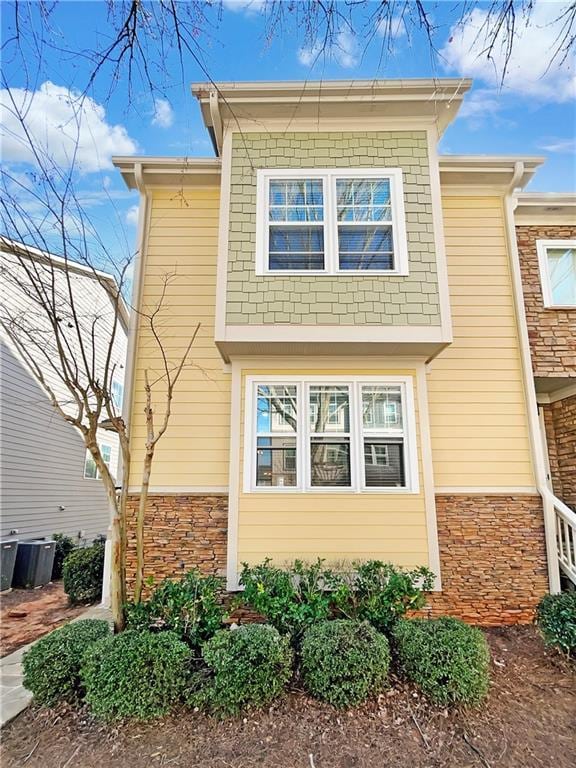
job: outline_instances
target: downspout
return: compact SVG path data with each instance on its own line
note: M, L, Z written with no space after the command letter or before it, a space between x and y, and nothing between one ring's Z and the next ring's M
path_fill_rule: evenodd
M126 362L124 382L124 396L122 406L122 417L126 427L130 427L131 417L134 398L134 379L139 323L139 311L141 304L143 287L144 259L149 211L149 199L143 180L142 163L135 163L134 172L136 186L140 194L138 226L137 235L137 248L134 259L134 267L128 331ZM111 552L110 535L107 536L103 574L102 607L109 607L110 603ZM124 477L124 468L120 460L118 470L117 486L121 486L130 480Z
M504 206L507 238L511 264L511 272L525 392L528 414L528 423L532 455L537 489L542 499L543 507L549 588L552 594L560 592L560 575L557 550L554 507L547 487L546 466L541 436L537 402L526 319L525 307L519 257L514 220L514 213L517 203L515 192L522 178L525 169L523 161L516 161L513 176L504 198Z

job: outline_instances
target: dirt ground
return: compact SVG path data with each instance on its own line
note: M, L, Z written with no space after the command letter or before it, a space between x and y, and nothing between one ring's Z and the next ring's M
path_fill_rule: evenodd
M84 606L69 607L67 597L63 590L62 582L56 582L37 589L16 589L0 594L0 656L2 657L16 650L22 646L44 635L83 612Z
M165 719L147 724L127 723L110 727L94 722L86 711L28 709L2 732L2 766L34 768L157 768L442 768L529 768L536 767L573 768L576 751L576 666L553 652L545 650L534 628L495 629L487 632L492 651L492 689L486 705L478 710L450 712L430 706L411 686L395 680L393 688L365 706L344 714L310 699L296 691L265 712L251 713L242 718L220 722L197 713L182 710Z

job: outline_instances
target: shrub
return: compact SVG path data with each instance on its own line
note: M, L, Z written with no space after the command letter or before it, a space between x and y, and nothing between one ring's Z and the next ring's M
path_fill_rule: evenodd
M347 579L341 579L340 584L336 585L333 596L335 607L348 617L368 621L381 632L389 633L397 621L410 610L416 610L424 606L425 598L424 592L432 588L434 575L425 566L408 571L383 561L372 560L365 562L353 562L353 576Z
M390 653L387 639L366 622L361 622L350 620L334 620L320 623L309 628L304 635L301 648L301 672L303 681L307 689L312 695L337 707L345 708L361 703L372 693L382 689L386 683L390 660Z
M547 644L556 646L568 654L576 652L576 590L555 595L546 595L541 601L537 610L536 622Z
M226 614L222 603L223 581L213 576L202 576L197 570L193 570L178 581L164 580L153 592L149 600L137 604L132 602L126 606L126 620L128 629L158 631L167 630L176 633L192 647L198 647L221 628Z
M80 681L79 676L82 657L87 647L111 634L107 621L86 619L68 624L39 639L23 656L24 686L32 692L36 701L49 707L60 700L75 701L80 698Z
M478 704L485 698L489 687L489 648L481 631L455 618L444 617L435 620L420 619L399 621L394 630L393 634L401 666L406 674L431 699L441 705L458 704Z
M129 631L102 640L89 648L84 657L81 669L81 678L85 688L85 699L96 716L105 720L110 720L131 717L139 719L148 719L165 715L180 699L187 682L191 660L191 650L174 633L157 633Z
M281 635L273 626L253 624L230 630L221 630L202 647L202 656L208 668L209 678L198 691L191 694L190 703L206 706L218 715L233 715L248 707L259 707L268 704L282 693L292 674L293 654L287 637Z
M239 582L245 587L241 597L245 604L260 614L281 633L287 633L297 640L307 626L330 617L332 597L326 587L331 585L335 577L333 573L323 568L323 561L319 559L315 564L307 565L297 559L289 570L274 567L267 558L262 564L252 567L244 563Z
M73 604L82 603L93 603L101 600L104 563L105 546L103 542L98 542L88 547L76 549L66 557L63 567L63 578L64 590Z
M64 559L74 550L75 546L72 538L64 534L55 533L52 538L56 542L55 549L55 553L51 577L52 581L58 580L62 578L62 572Z

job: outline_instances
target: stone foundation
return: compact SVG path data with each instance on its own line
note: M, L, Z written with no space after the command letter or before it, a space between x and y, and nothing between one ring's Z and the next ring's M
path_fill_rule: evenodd
M484 626L527 623L532 621L537 603L547 591L547 574L541 499L537 496L443 496L436 497L443 591L429 595L428 615L454 615L471 623ZM154 495L149 498L145 531L145 577L153 575L156 582L165 577L178 577L195 566L205 573L224 575L226 566L227 496ZM129 584L133 584L135 560L135 540L133 524L138 501L134 496L129 502L128 565Z
M554 493L571 508L576 510L576 395L543 406L545 424L551 474Z

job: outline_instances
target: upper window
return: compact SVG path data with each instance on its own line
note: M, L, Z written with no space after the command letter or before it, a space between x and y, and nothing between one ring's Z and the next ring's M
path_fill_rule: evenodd
M115 379L113 379L111 388L112 400L116 411L120 413L122 409L123 397L123 385Z
M97 468L96 463L90 451L86 449L85 463L84 468L84 478L89 479L98 479L102 476ZM107 444L101 443L99 446L102 458L107 467L110 468L111 454L111 446Z
M271 169L257 171L258 184L256 274L324 274L353 273L408 274L408 259L401 169L365 169L353 170L325 169L300 170L288 169Z
M312 382L285 376L281 381L250 381L247 386L245 476L245 490L284 489L295 491L323 490L416 490L417 483L416 474L414 411L410 379L384 380L370 377L356 378L351 381L337 381L328 376Z
M576 307L576 241L554 240L537 240L537 247L544 305L545 307L566 308Z

